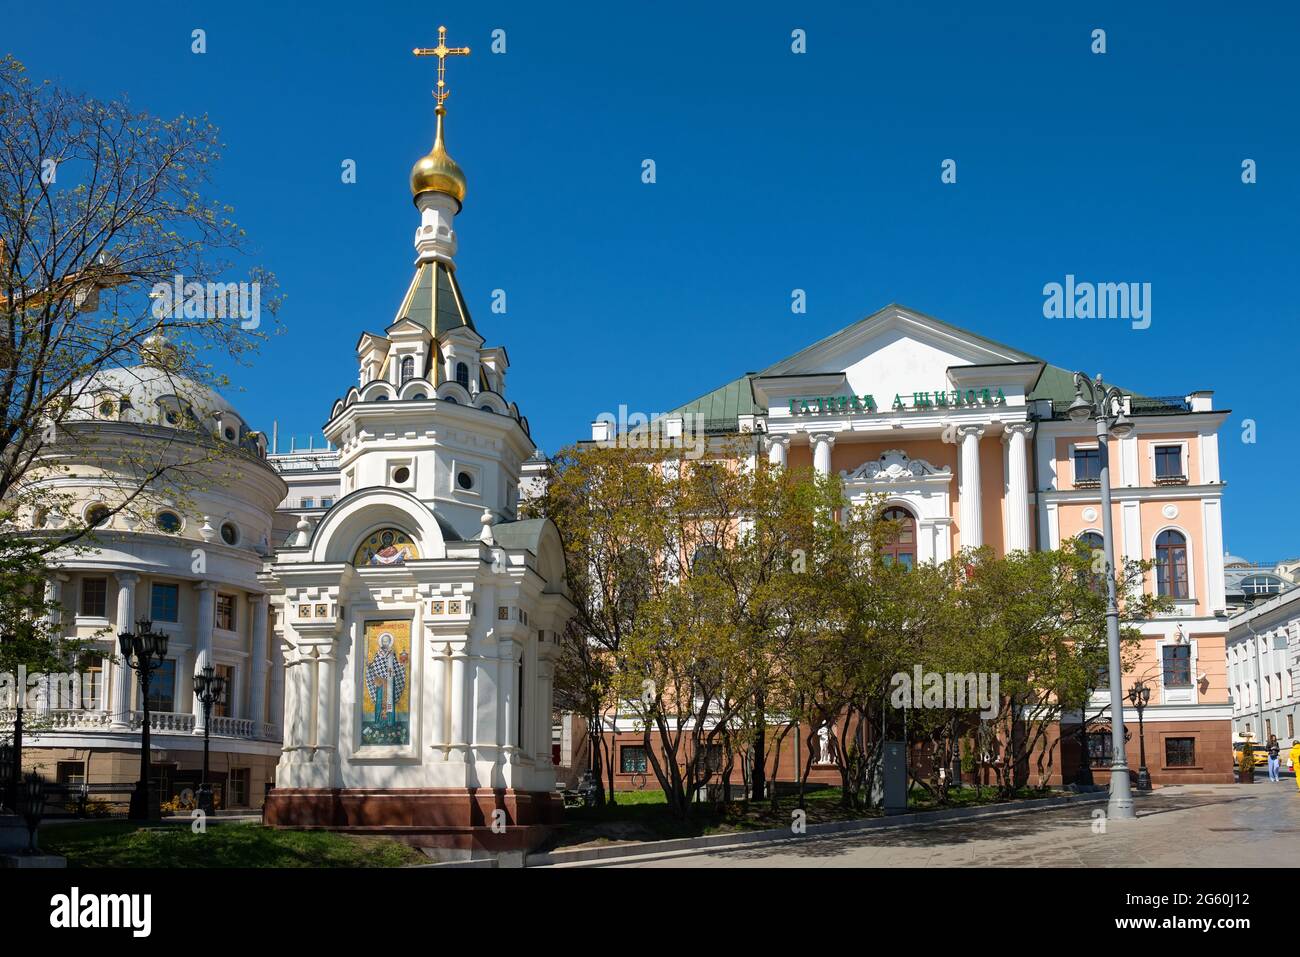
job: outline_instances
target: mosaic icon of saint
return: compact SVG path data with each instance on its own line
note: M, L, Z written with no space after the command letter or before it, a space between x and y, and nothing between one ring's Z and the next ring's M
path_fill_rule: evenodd
M367 692L373 704L376 723L392 725L397 724L397 704L406 685L406 674L407 656L404 651L400 656L393 652L394 639L391 633L385 632L379 636L377 650L366 666L365 679Z

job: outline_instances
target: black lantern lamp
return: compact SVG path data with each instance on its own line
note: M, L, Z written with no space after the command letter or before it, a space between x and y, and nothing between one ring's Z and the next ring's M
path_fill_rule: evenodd
M1145 760L1145 752L1143 714L1150 700L1151 690L1145 683L1139 680L1132 685L1127 697L1138 712L1139 726L1140 762L1136 786L1138 790L1147 791L1151 790L1151 781Z
M137 672L141 691L141 702L143 715L142 726L140 775L130 801L129 819L133 821L159 820L161 816L160 808L150 792L151 750L150 741L151 717L149 707L149 686L152 673L163 666L168 648L168 635L154 631L150 619L137 620L135 632L123 632L119 634L120 651L125 664Z
M44 779L32 771L24 777L22 792L19 802L22 816L26 824L29 836L29 846L22 854L29 856L38 855L40 852L36 844L36 835L39 824L45 813L47 797Z
M227 687L225 678L216 674L212 665L208 664L193 675L194 691L203 709L204 717L204 745L203 772L198 795L198 808L206 813L214 811L211 785L209 781L209 749L211 714L213 705L223 703Z

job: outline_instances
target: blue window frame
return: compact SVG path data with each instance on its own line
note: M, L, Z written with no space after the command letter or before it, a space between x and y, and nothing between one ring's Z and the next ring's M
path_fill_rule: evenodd
M155 621L178 622L179 588L178 584L154 583L151 589L151 607L150 618Z

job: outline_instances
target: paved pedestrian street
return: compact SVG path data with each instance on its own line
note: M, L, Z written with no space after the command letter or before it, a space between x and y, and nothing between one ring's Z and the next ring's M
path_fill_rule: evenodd
M1162 867L1175 868L1289 866L1300 864L1300 796L1292 777L1276 783L1261 780L1252 785L1194 785L1165 788L1137 800L1138 820L1124 823L1107 822L1103 833L1094 814L1105 806L1101 803L1070 806L986 819L837 836L634 863L622 866L661 867L727 866L732 867L968 867Z

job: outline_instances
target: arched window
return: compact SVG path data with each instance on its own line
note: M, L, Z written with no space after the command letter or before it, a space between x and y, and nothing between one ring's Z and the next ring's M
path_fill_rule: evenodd
M899 528L895 535L882 549L882 557L885 564L890 565L896 562L908 568L914 567L916 560L916 528L914 516L907 510L901 507L891 507L884 510L881 516L882 520L899 523Z
M467 364L463 362L458 362L455 369L456 381L463 387L469 389L469 370Z
M402 357L400 365L400 380L403 384L414 377L415 371L414 357L410 356Z
M1248 596L1274 595L1282 592L1283 580L1271 575L1255 575L1243 579L1241 583L1242 593Z
M1172 529L1161 533L1156 539L1156 565L1158 594L1184 600L1189 597L1187 548L1185 535Z
M1090 531L1079 534L1076 539L1076 546L1078 553L1090 563L1090 572L1080 574L1081 581L1087 580L1095 590L1100 591L1104 580L1103 573L1105 567L1104 550L1104 540L1102 535L1094 531Z

